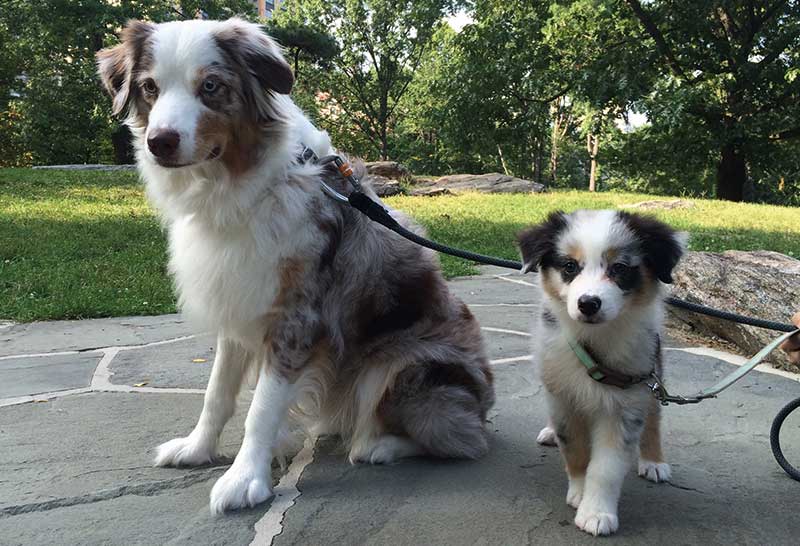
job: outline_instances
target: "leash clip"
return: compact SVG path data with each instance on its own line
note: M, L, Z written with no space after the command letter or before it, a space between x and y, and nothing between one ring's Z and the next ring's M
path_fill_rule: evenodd
M654 397L659 401L662 406L666 406L672 403L678 405L682 405L695 404L700 402L705 398L696 396L692 397L687 397L669 394L669 393L661 380L654 370L650 376L652 382L647 383Z

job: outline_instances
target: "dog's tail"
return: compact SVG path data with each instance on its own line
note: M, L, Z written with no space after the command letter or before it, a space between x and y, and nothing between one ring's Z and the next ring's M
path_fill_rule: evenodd
M487 389L460 364L431 363L423 366L413 366L405 369L397 376L393 385L379 407L379 415L389 430L401 431L424 448L427 453L439 457L477 459L486 454L489 446L483 418L485 412L483 394Z

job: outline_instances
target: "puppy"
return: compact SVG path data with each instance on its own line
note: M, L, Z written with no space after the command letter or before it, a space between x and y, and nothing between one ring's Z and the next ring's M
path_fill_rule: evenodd
M155 24L133 21L123 31L121 45L98 52L99 73L117 114L124 112L134 140L137 162L149 199L161 215L169 236L169 264L183 313L200 328L218 333L217 351L200 418L191 434L159 445L155 461L158 466L194 466L216 460L220 433L234 411L236 397L247 369L255 369L258 381L245 424L244 440L234 462L210 492L213 513L255 505L271 497L270 464L290 413L318 433L341 434L352 462L389 463L413 455L478 458L489 449L483 421L494 400L492 379L478 324L466 306L449 293L434 253L412 244L322 193L321 180L344 194L350 190L339 174L304 161L308 148L320 157L334 152L326 133L318 131L288 97L294 77L278 46L256 25L234 19L222 22L196 20ZM417 230L402 213L391 211L398 222Z
M593 535L609 535L618 529L617 505L625 474L639 453L638 474L654 482L670 480L670 467L663 459L659 429L660 407L645 383L652 371L661 374L660 336L664 284L672 283L671 273L685 250L686 236L653 219L623 212L579 210L570 214L555 211L542 224L523 231L518 238L525 271L538 270L542 297L542 310L534 329L535 353L546 390L551 424L539 433L540 444L556 440L564 459L569 483L566 502L577 510L575 525ZM577 354L583 349L600 368L593 379Z

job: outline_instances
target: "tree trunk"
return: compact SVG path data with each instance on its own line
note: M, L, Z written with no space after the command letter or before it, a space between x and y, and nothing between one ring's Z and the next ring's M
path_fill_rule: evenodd
M747 180L747 172L745 159L739 150L737 150L733 144L725 144L721 151L721 156L717 171L716 190L716 198L721 199L738 202L743 200L744 187Z
M590 159L589 192L596 192L597 159L597 155L599 147L599 137L590 133L587 136L587 149Z
M131 164L135 162L132 145L132 136L127 126L125 125L120 125L111 135L115 164Z

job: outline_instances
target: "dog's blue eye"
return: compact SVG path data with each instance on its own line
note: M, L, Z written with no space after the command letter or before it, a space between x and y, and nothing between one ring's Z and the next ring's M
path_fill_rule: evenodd
M211 79L206 79L203 83L203 91L207 93L212 93L217 90L218 86L217 82Z
M572 260L568 260L563 265L563 271L568 274L572 275L577 273L579 268L578 263Z

